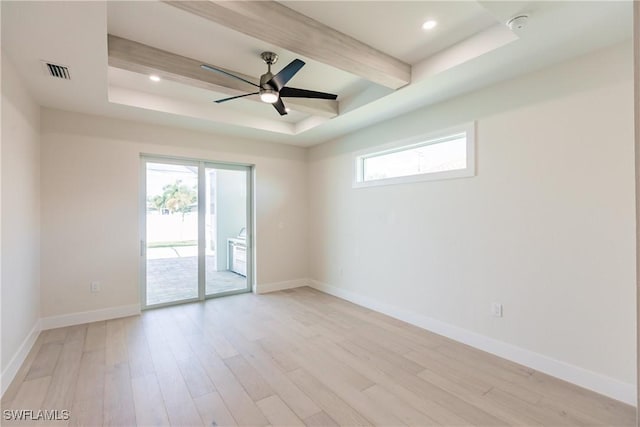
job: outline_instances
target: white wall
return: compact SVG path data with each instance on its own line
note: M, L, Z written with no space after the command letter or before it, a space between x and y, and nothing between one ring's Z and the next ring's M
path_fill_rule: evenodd
M1 283L1 346L2 392L8 385L6 379L12 378L21 361L21 350L29 350L29 340L35 338L30 335L39 320L40 292L40 140L39 132L40 109L30 96L10 61L2 54L2 90L1 203L3 208L1 222Z
M636 202L636 303L636 309L637 321L636 325L640 325L640 282L639 278L640 266L640 234L640 2L634 2L634 16L633 25L634 39L633 43L634 49L634 97L635 103L634 107L635 137L635 162L636 184L635 192ZM637 396L636 408L640 408L640 328L637 329ZM640 424L640 415L638 415L637 423Z
M624 44L396 118L309 150L310 237L310 276L326 289L415 317L433 319L458 331L465 330L589 371L594 382L603 381L623 394L635 389L635 257L632 56L630 44ZM445 128L477 119L477 176L470 178L358 189L352 189L352 151ZM504 318L492 318L489 311L492 301L504 304Z
M206 160L255 164L256 177L257 281L258 285L304 278L307 272L307 209L305 152L300 148L201 133L48 109L42 110L42 313L43 317L136 304L139 300L139 237L138 212L140 153L188 157ZM90 281L101 281L103 291L93 294L89 292Z

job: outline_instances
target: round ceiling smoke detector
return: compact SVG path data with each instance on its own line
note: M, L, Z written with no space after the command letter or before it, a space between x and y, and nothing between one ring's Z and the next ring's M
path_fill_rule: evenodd
M525 14L521 14L516 16L512 18L507 22L507 26L512 30L520 30L526 27L529 17L529 16Z

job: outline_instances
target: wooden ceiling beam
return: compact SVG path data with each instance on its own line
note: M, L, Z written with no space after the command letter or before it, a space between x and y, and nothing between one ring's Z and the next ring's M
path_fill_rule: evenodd
M397 89L411 82L411 66L362 42L274 1L164 1L168 4L239 32L280 47L289 51L348 72L389 88Z
M108 62L110 66L142 74L155 74L164 79L232 96L255 91L254 87L235 79L216 73L204 70L200 66L204 62L162 50L130 40L108 34ZM334 117L338 115L338 102L330 100L287 98L286 103L294 110L324 117ZM255 77L249 76L229 70L224 70L250 81L257 82ZM262 102L256 97L248 97L247 99ZM220 68L214 64L208 64Z

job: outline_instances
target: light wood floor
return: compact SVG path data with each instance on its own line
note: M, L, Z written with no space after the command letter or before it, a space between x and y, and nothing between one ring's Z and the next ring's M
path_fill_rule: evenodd
M256 425L290 426L377 425L474 425L495 426L636 425L634 408L344 301L307 288L259 296L248 294L149 311L140 316L46 331L41 334L23 367L3 398L3 409L68 409L72 419L58 424L92 426L171 425L175 426ZM42 426L52 424L42 421L30 424Z

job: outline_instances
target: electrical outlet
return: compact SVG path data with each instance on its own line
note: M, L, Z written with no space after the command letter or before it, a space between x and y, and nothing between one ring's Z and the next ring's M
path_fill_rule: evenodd
M502 304L495 302L491 304L491 314L496 317L503 317L503 308Z
M101 291L101 286L100 282L96 281L92 282L91 281L90 289L92 293L96 293Z

